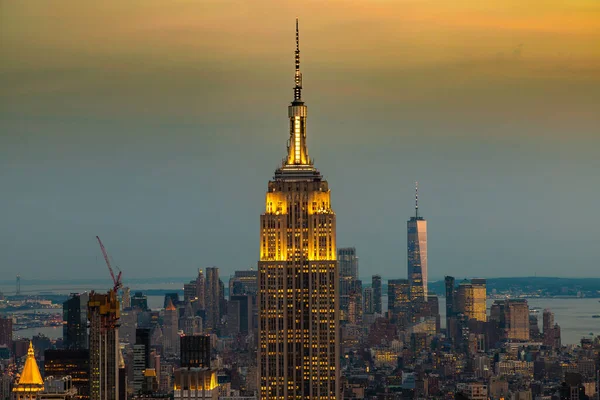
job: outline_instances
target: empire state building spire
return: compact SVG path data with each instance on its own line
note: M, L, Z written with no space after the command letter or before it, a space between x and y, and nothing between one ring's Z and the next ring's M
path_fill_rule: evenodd
M260 219L260 258L258 264L258 337L257 362L259 378L259 399L264 400L298 399L325 400L341 400L340 351L339 271L336 256L336 215L331 206L331 195L328 183L314 166L307 153L306 134L307 108L301 97L302 77L300 70L300 58L298 20L296 21L295 80L293 100L288 108L289 126L288 153L268 184L265 200L265 210Z
M300 60L299 37L299 31L298 18L296 18L296 40L295 63L295 77L294 98L294 102L301 102L302 79L302 75L300 71Z
M306 141L306 126L307 108L301 98L302 84L302 74L300 70L299 28L298 25L298 19L296 19L296 39L295 62L295 75L294 100L288 108L288 116L290 120L290 136L288 142L288 155L284 166L308 166L312 164L308 156Z

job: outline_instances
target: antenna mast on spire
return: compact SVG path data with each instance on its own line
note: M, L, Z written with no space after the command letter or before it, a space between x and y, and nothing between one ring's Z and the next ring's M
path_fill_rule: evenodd
M418 218L418 182L419 181L415 182L415 214L417 220Z
M296 39L295 62L295 77L294 98L294 102L301 101L302 77L300 70L300 61L299 38L299 22L297 17L296 20Z

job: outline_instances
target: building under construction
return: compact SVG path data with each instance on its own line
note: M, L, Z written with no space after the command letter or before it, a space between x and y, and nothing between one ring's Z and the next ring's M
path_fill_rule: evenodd
M118 325L120 309L116 291L112 290L105 294L90 293L88 305L88 316L90 324L89 341L90 363L90 400L119 400L119 352Z

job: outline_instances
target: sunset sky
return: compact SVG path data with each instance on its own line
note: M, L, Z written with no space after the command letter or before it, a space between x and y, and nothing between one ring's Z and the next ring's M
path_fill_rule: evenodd
M23 280L40 278L107 277L94 236L99 235L126 277L194 276L196 268L217 265L225 279L235 270L257 267L260 219L267 183L284 154L288 132L287 106L292 99L295 17L299 17L304 96L308 109L308 152L331 186L339 246L357 246L362 277L377 273L389 279L406 277L406 221L414 212L414 181L419 180L421 213L429 222L429 277L453 276L600 276L600 4L599 0L489 1L403 0L315 1L139 0L90 2L33 0L0 2L0 279L11 280L19 272Z

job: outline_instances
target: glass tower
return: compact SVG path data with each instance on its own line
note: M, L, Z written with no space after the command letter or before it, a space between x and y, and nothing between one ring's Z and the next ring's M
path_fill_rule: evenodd
M269 183L266 198L266 209L260 219L260 259L258 264L259 343L258 356L260 399L338 399L340 391L339 336L338 324L339 316L338 292L339 278L336 257L335 214L331 207L329 186L308 156L306 141L306 128L307 108L301 98L302 80L300 69L298 25L296 20L296 62L294 99L288 109L290 123L287 155Z
M419 216L418 209L418 190L417 188L415 200L415 216L410 219L407 223L407 236L408 276L410 287L411 299L417 301L422 301L426 302L428 293L427 286L427 273L428 269L427 260L427 222L423 217Z

